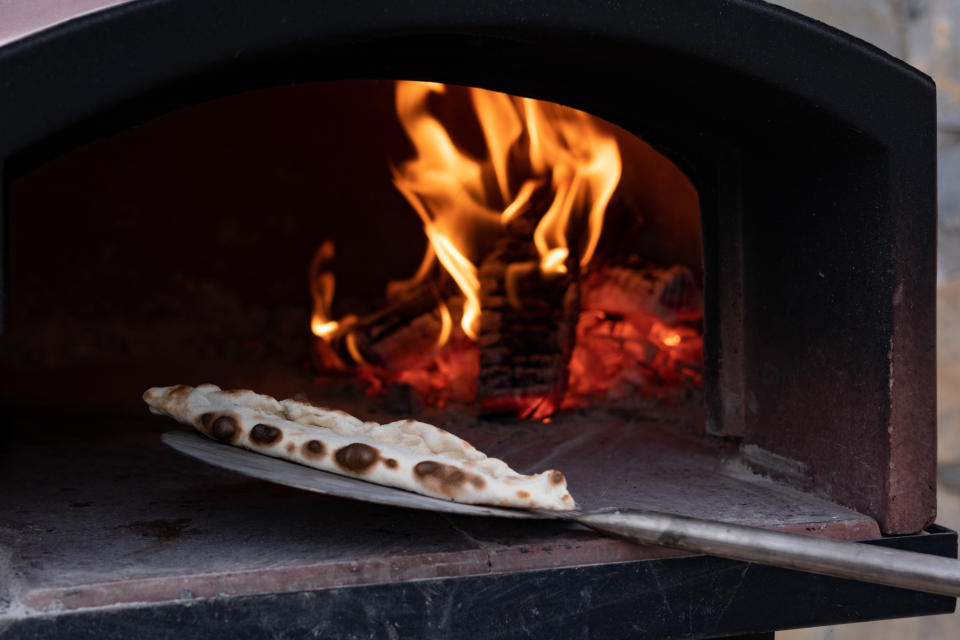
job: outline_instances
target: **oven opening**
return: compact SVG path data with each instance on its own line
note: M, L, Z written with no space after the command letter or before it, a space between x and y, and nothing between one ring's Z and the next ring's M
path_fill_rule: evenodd
M453 408L482 419L550 420L559 412L612 411L638 418L685 407L702 432L703 368L703 265L698 191L678 167L648 143L607 121L563 105L476 88L415 81L340 81L261 90L218 99L174 112L69 152L16 181L12 187L10 323L0 353L4 367L47 373L93 367L107 376L185 371L187 381L242 385L245 371L256 377L312 379L302 392L323 396L333 388L377 409L388 401L408 413ZM64 212L56 234L49 233L50 212Z
M413 273L387 273L364 245L365 228L348 229L351 239L324 236L311 261L309 278L313 304L311 330L316 337L315 358L321 372L353 372L372 395L387 394L399 384L426 406L471 405L483 416L501 415L547 421L558 411L597 406L638 409L638 402L690 403L702 387L702 311L699 212L695 189L675 165L638 138L603 120L557 104L480 89L412 81L393 82L395 122L410 150L376 149L362 151L389 158L391 183L407 204L381 213L387 236L395 219L405 216L422 226L423 238L414 245L395 244L394 251L419 258ZM379 299L354 302L362 286L337 278L336 259L347 273L370 272L388 280ZM337 257L337 243L357 248Z
M160 435L176 426L147 414L139 398L148 386L210 383L283 397L297 397L382 423L411 416L448 430L525 474L556 467L579 505L649 509L847 539L879 536L876 519L808 491L808 468L757 447L743 448L735 429L710 429L711 395L736 389L708 359L711 336L735 337L742 327L713 328L738 317L729 303L707 305L707 282L730 283L734 253L705 262L703 247L730 230L702 225L701 193L674 161L635 135L598 117L544 100L449 84L409 81L353 80L294 85L247 92L190 106L80 146L15 179L10 188L8 328L0 340L1 395L9 420L16 505L44 504L43 515L23 515L43 531L27 552L41 568L24 578L22 602L36 610L176 599L182 589L197 596L350 585L381 581L383 562L394 562L390 580L528 570L659 557L675 552L638 546L556 523L532 526L467 519L455 527L471 532L465 544L444 517L327 499L296 491L239 478L181 457L160 445ZM270 542L271 563L243 549L250 531ZM756 459L795 474L780 482L753 471ZM497 552L477 551L470 540L496 540ZM70 530L86 530L89 540L73 539Z

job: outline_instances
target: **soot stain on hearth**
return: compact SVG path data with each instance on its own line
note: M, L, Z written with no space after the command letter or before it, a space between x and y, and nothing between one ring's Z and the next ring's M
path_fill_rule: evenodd
M166 541L178 539L186 535L191 535L197 531L189 529L192 520L187 518L172 520L165 520L161 519L146 521L138 521L125 525L118 526L118 528L125 529L135 533L139 533L143 537L148 537L156 539L158 541Z

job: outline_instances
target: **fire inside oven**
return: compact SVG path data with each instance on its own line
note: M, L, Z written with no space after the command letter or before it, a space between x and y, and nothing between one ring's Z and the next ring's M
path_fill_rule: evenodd
M288 366L298 374L308 357L321 395L326 381L354 382L364 396L402 398L412 407L442 408L449 405L482 415L548 420L558 411L596 407L653 412L658 405L702 405L702 263L698 198L695 188L676 165L634 135L589 114L556 104L487 90L415 81L344 81L254 92L191 107L76 150L22 180L13 190L14 236L42 235L43 210L70 210L66 231L45 245L59 260L45 261L15 241L12 260L23 278L14 281L9 362L67 365L215 359Z
M695 190L674 165L635 137L583 112L542 101L483 90L412 81L395 82L395 110L415 155L391 164L392 183L409 204L409 211L384 211L385 218L415 214L423 226L426 245L417 273L387 282L385 301L370 313L335 316L335 238L325 239L311 261L312 333L318 337L316 358L323 370L355 370L373 393L387 392L394 383L409 385L426 404L439 407L451 402L476 406L481 412L547 420L556 410L582 407L598 399L618 401L639 396L677 399L700 387L702 357L699 261L698 212ZM666 228L672 244L686 242L678 258L656 247L653 262L642 248L657 245L658 225Z

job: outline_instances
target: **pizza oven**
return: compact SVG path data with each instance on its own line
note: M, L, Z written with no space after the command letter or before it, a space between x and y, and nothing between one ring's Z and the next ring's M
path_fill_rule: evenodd
M956 535L936 525L935 308L935 91L931 79L859 40L761 1L605 3L237 2L132 0L80 15L23 16L0 47L0 162L3 221L0 360L4 492L0 496L0 631L15 637L100 637L104 629L138 628L138 634L325 634L418 637L485 636L724 637L793 627L953 611L949 598L629 544L568 524L448 516L312 495L206 467L161 445L160 435L178 426L147 413L139 397L148 386L205 383L305 399L381 422L412 416L448 429L525 472L557 467L566 473L571 492L609 503L956 556Z

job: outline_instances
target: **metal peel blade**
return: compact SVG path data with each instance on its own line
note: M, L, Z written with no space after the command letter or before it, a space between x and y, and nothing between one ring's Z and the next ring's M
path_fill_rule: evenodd
M320 493L399 507L466 515L535 519L562 519L571 520L601 532L643 544L657 545L738 560L956 597L960 596L960 560L852 542L826 539L664 513L631 509L613 509L591 512L559 512L517 509L456 503L318 470L215 442L195 433L178 431L162 435L163 442L178 451L212 465L271 482Z

